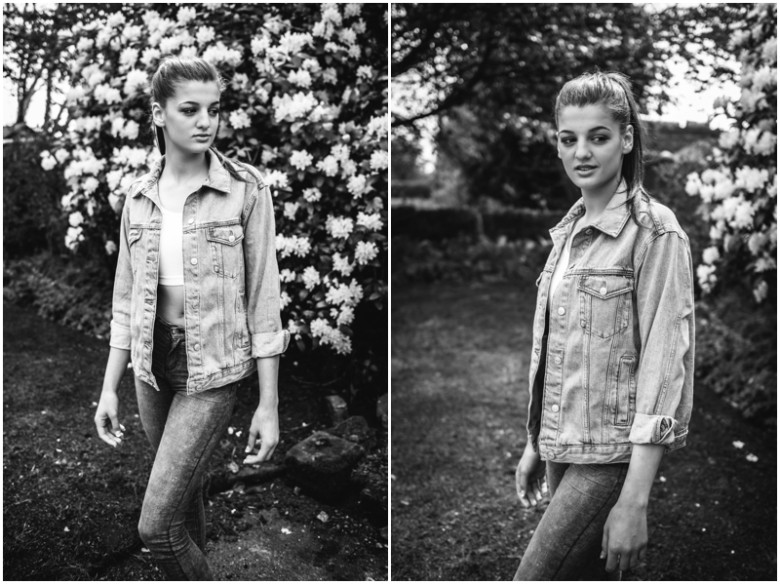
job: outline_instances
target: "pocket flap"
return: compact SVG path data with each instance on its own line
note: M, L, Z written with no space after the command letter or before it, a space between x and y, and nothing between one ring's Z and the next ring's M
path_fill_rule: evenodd
M633 290L633 280L630 276L615 275L611 274L609 275L588 275L581 278L579 285L579 289L587 293L602 299L608 299L629 292Z
M132 244L141 238L142 232L140 228L129 228L127 236L128 240L128 244Z
M244 236L242 228L240 225L230 225L228 226L220 226L208 228L207 235L208 240L230 246L235 246L242 240Z

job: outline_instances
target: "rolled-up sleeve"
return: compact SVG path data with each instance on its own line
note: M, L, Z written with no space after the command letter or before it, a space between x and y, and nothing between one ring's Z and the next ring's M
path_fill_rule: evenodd
M128 235L129 225L128 201L126 199L121 218L118 256L112 298L112 319L110 325L110 335L109 346L130 351L131 348L130 307L133 282L133 275Z
M688 241L683 235L675 231L666 231L654 237L648 244L636 278L636 297L638 322L641 344L636 376L636 411L628 440L635 444L663 444L669 452L685 445L691 413L693 394L694 347L694 309L691 253Z
M275 244L275 218L270 189L260 182L250 195L244 215L244 251L246 286L248 327L251 337L251 354L253 358L271 357L283 353L289 345L290 333L282 328L280 309L281 305L280 283Z

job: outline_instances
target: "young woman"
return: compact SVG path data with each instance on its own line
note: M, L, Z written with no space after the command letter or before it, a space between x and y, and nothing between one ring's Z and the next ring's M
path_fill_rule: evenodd
M279 357L290 340L280 321L280 287L275 251L274 213L269 191L255 168L228 160L210 148L217 133L222 82L216 69L205 60L172 58L162 62L151 83L153 129L162 157L160 164L130 186L122 215L120 244L114 288L109 357L95 421L100 438L114 447L121 443L123 426L119 423L117 390L128 363L132 359L140 418L155 454L137 529L169 579L213 580L205 555L205 519L202 484L209 458L229 422L235 401L237 382L258 371L260 394L248 435L246 465L268 460L278 441L277 385Z
M539 280L529 380L528 441L516 471L516 489L525 508L541 502L544 475L552 497L516 572L515 580L601 580L635 568L643 560L647 543L646 513L650 490L663 453L684 446L692 407L694 348L694 313L691 257L688 239L671 211L643 191L642 130L628 79L617 73L585 74L565 84L556 99L557 149L567 175L583 194L552 232L553 248Z

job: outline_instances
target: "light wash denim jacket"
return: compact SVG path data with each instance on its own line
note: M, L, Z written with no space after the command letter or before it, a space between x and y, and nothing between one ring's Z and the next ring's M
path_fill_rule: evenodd
M586 212L581 198L550 232L554 244L538 283L529 379L528 438L544 460L573 463L612 463L629 462L633 444L663 444L667 451L684 447L692 408L694 357L694 307L690 243L671 210L650 197L636 193L629 196L624 187L616 192L602 215L593 224L582 226L572 241L569 263L552 299L548 297L552 275L574 221Z
M282 328L280 314L280 286L275 246L275 220L270 192L258 171L245 164L235 170L244 180L234 178L225 167L220 155L211 149L207 154L209 169L207 181L186 200L183 210L184 311L188 373L187 394L223 386L248 376L256 369L255 358L274 356L284 352L289 342L289 333ZM159 390L152 370L152 344L156 310L160 246L161 212L159 206L158 180L162 169L162 162L131 185L123 208L118 259L113 294L110 346L131 351L134 374Z

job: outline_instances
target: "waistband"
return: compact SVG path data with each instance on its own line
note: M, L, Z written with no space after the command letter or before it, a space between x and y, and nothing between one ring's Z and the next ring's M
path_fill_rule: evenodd
M184 338L185 334L185 330L183 327L169 323L161 317L156 315L155 318L155 331L167 333L172 339Z

